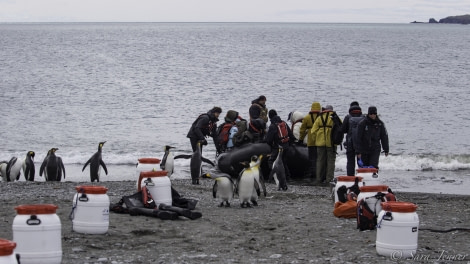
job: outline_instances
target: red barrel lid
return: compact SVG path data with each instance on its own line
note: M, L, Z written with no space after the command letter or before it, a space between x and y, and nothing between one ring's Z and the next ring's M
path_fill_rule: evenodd
M381 205L383 210L393 212L397 212L408 213L415 212L417 209L417 205L413 203L400 201L390 201L386 202L382 202Z
M164 170L160 170L162 171L148 171L140 172L140 177L138 178L149 178L156 177L167 176L168 172Z
M3 239L0 239L0 256L7 256L13 254L13 250L16 248L16 244L15 242Z
M81 193L90 194L106 194L108 189L106 187L102 186L77 186L75 187L77 191L77 192Z
M337 177L337 182L355 182L355 179L358 178L360 183L362 181L363 177L357 176L337 176L336 179Z
M378 169L374 168L359 168L355 171L357 171L357 173L377 173L378 171Z
M139 163L144 164L159 164L161 160L157 158L140 158L138 159Z
M360 188L360 192L384 192L388 191L388 186L386 185L371 185L369 186L362 186L358 188Z
M38 204L34 205L21 205L14 208L17 212L17 214L24 215L46 214L55 214L58 207L57 205L49 204Z

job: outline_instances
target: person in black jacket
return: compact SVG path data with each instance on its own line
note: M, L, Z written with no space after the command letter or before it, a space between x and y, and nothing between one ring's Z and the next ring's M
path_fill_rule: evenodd
M372 166L378 169L379 159L382 148L387 157L389 153L389 141L388 134L383 121L378 118L377 113L377 108L374 106L370 106L368 109L368 113L366 118L359 123L358 128L357 134L358 142L356 150L357 158L362 160L364 166Z
M346 140L344 144L346 151L347 163L346 168L348 176L354 176L355 174L356 154L356 150L355 145L357 145L357 130L358 124L366 117L362 114L362 110L357 101L353 101L350 105L349 112L343 120L342 129L343 133L346 133Z
M222 110L220 107L214 107L206 113L199 115L197 119L193 123L187 135L190 140L191 145L193 152L196 150L198 141L202 141L201 148L202 153L202 146L207 144L206 137L213 137L214 143L217 145L216 139L217 141L216 131L218 118Z
M290 178L290 172L287 166L286 159L286 154L289 147L291 143L295 141L295 138L291 130L285 121L281 120L281 119L277 114L276 110L272 109L268 113L271 122L266 135L266 143L271 146L271 154L268 163L269 167L272 168L273 164L276 159L278 155L280 145L283 149L283 154L282 158L284 165L286 174L286 178ZM284 134L283 138L279 138L281 133ZM279 124L283 122L284 124L280 128ZM285 127L284 131L281 130Z

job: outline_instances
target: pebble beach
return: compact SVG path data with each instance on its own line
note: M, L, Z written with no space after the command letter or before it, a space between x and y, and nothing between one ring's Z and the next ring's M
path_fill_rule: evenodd
M81 234L73 231L72 222L69 218L77 185L105 185L111 203L117 203L122 196L136 193L135 181L122 181L93 183L85 182L1 182L0 198L2 203L0 227L0 239L13 240L12 224L16 215L15 206L27 204L54 204L58 206L56 213L61 221L62 263L251 263L470 263L468 243L470 215L470 196L464 195L395 192L398 200L416 203L419 225L417 251L413 258L403 258L398 254L383 256L377 254L375 244L377 231L359 231L356 227L356 219L337 218L332 214L334 206L329 187L290 185L288 191L277 191L274 184L267 184L267 197L261 196L256 207L242 209L236 196L229 207L218 207L220 202L212 197L213 179L203 179L200 185L191 185L189 180L172 180L172 185L182 196L199 200L195 210L202 213L202 218L191 220L181 216L176 220L166 220L145 216L134 216L110 212L108 232L101 235Z

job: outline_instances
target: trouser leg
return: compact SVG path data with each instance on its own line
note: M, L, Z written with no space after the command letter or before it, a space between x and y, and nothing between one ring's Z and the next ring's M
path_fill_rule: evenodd
M347 165L346 167L348 176L354 176L355 174L355 173L356 155L354 149L350 149L349 146L346 153L347 159Z
M335 167L336 153L336 147L327 147L326 150L327 161L326 162L326 180L327 182L331 182L333 180L334 176Z
M316 175L319 182L321 182L325 180L326 178L326 147L317 147L317 152L316 171Z
M316 169L317 151L317 147L313 146L309 146L308 149L308 157L310 162L310 166L309 170L311 178L316 178Z

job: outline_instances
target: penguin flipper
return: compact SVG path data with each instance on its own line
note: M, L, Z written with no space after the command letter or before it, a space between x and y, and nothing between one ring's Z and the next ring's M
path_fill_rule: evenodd
M100 163L100 164L103 168L107 176L108 173L107 168L103 160L101 158Z
M84 165L82 169L82 173L83 172L87 165L90 164L92 158L90 158Z
M215 180L212 190L213 192L213 198L216 198L217 189L218 185L217 184L217 180Z
M64 180L66 176L65 170L65 167L64 166L61 158L59 156L58 158L58 162L59 170L62 170L64 175Z
M201 156L201 160L213 166L215 166L215 164L213 162L208 159Z
M259 178L260 184L263 191L264 197L268 196L267 195L267 193L264 179L262 173L261 175L261 171L260 170Z
M46 164L46 160L44 160L41 165L40 167L39 176L41 176L41 178L44 171Z
M260 190L258 182L255 180L254 183L254 187L258 196L259 197L261 193L260 194Z
M184 158L185 159L190 159L192 156L192 154L182 154L175 156L174 159Z

